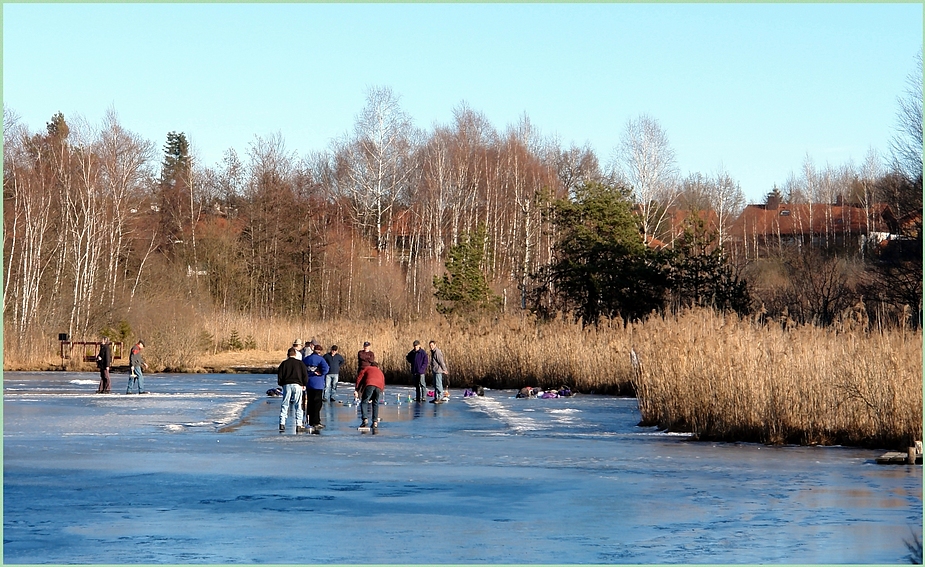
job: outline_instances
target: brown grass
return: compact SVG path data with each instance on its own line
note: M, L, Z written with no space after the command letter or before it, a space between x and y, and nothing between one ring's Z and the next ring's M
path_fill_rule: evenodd
M654 319L646 324L649 339L638 346L641 363L635 382L643 421L670 429L692 431L706 438L748 440L770 443L843 444L905 447L922 436L922 334L899 330L868 332L847 324L838 328L757 326L734 317L711 317L702 313L688 313L676 320Z
M171 312L168 325L145 320L146 360L156 370L212 371L276 367L295 338L316 339L327 347L336 343L347 360L343 378L351 379L363 340L370 340L390 383L408 383L405 356L414 340L436 340L448 357L451 387L462 388L478 384L491 388L512 388L527 385L550 387L566 384L581 392L636 394L643 422L667 429L694 432L702 438L776 443L872 445L904 448L909 441L922 438L922 334L901 329L869 331L849 319L835 328L823 329L811 326L762 325L733 316L721 317L709 311L691 311L676 317L652 317L647 322L625 325L617 320L590 327L562 320L539 324L531 318L505 317L477 324L449 324L443 317L404 323L390 321L307 321ZM7 356L5 369L48 368L58 363L56 343L48 345L49 356L24 364ZM222 350L233 333L256 349ZM639 365L633 366L630 353L635 351Z

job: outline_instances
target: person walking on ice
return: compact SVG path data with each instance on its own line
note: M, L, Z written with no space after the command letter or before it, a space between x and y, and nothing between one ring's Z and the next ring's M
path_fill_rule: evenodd
M112 364L112 350L109 337L103 337L97 357L97 365L100 371L100 383L98 387L97 393L103 394L107 394L111 393L110 369Z
M294 339L292 346L296 351L296 359L301 360L307 355L303 348L303 343L301 339Z
M373 361L358 374L354 395L355 399L359 400L361 416L361 423L360 428L371 427L373 432L377 432L379 401L384 393L385 383L385 378L377 362ZM371 425L367 417L372 417ZM371 405L371 416L368 406Z
M126 394L131 394L134 385L137 384L137 388L138 394L145 394L149 393L144 388L144 380L142 368L148 368L148 365L143 361L142 352L145 347L143 340L139 339L137 343L131 348L129 361L130 367L130 374Z

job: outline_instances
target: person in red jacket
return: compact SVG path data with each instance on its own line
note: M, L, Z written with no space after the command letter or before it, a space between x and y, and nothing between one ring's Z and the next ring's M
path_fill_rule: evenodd
M360 403L361 417L362 421L360 427L369 427L370 423L367 418L368 414L367 403L371 401L372 409L372 422L371 426L374 432L378 425L378 417L379 401L383 394L385 386L385 378L377 362L372 361L370 365L361 370L358 376L355 391L355 398L361 399ZM362 390L362 399L360 394Z

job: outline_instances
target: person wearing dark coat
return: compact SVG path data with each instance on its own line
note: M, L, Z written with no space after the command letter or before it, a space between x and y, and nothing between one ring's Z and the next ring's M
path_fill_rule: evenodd
M413 348L406 356L406 361L409 363L412 381L415 385L415 402L421 402L426 401L426 385L425 378L428 366L428 357L426 351L422 350L419 340L413 340Z
M361 372L366 367L375 361L375 353L370 350L370 342L367 341L363 343L363 349L357 352L357 373Z
M296 420L296 432L304 432L303 421L303 414L301 406L302 393L306 386L308 379L306 367L298 357L298 350L294 347L290 347L287 353L287 359L280 364L277 371L278 379L278 385L283 388L283 396L279 419L279 431L284 433L287 416L291 413Z
M337 387L337 383L339 379L340 367L344 364L345 360L343 356L339 354L337 345L333 345L329 353L324 355L323 357L329 368L326 378L325 386L322 398L325 401L331 402L335 401L334 395Z
M302 360L307 370L308 380L305 392L305 402L309 425L313 428L313 432L317 433L323 426L320 415L322 404L322 398L326 381L326 376L329 370L329 366L322 356L323 346L315 343L313 352Z
M97 358L97 365L100 371L100 383L98 387L97 393L111 393L110 369L112 364L112 349L108 338L104 337L100 345L100 349Z

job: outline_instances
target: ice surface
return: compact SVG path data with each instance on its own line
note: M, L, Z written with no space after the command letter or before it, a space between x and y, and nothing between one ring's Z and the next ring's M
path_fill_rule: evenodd
M874 465L878 451L843 448L778 447L699 442L637 426L639 416L634 399L596 396L550 399L514 399L514 391L488 391L484 398L455 397L447 404L395 402L413 392L407 387L388 387L378 435L360 433L357 407L326 403L322 435L295 434L292 421L286 434L277 432L280 399L265 396L276 376L150 374L144 378L149 395L97 395L94 373L5 373L4 378L4 563L906 563L906 544L922 527L922 467ZM113 392L124 392L128 375L113 375ZM352 402L351 385L342 383L337 395Z

